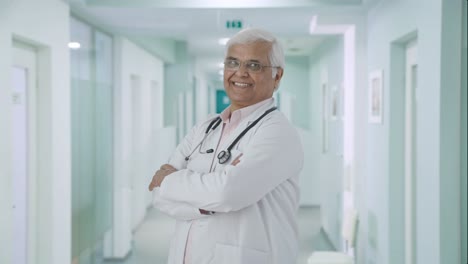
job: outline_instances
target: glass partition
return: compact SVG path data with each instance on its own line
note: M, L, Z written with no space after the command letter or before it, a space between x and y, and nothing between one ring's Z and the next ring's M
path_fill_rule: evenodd
M104 233L111 228L112 223L113 157L113 104L112 95L113 79L112 75L113 63L112 53L113 45L111 37L72 17L70 21L70 42L75 42L74 48L70 48L71 62L71 97L72 159L72 254L73 260L79 263L90 263L94 248L101 243Z

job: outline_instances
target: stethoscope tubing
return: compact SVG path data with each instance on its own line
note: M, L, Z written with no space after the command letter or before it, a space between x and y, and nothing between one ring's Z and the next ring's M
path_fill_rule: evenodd
M220 164L224 164L230 159L231 155L231 150L248 131L252 128L262 119L267 115L273 111L277 109L277 107L272 107L264 112L262 115L255 120L242 131L228 147L227 149L222 151L218 153L217 157ZM214 151L208 152L201 152L201 148L208 135L218 127L222 120L220 116L219 116L212 120L206 130L203 138L200 142L185 159L187 162L191 156L196 150L198 148L200 153L203 154L211 153Z

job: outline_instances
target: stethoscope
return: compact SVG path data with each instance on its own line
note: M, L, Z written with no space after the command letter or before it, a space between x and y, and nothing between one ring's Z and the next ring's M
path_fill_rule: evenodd
M217 157L220 164L226 163L231 157L231 150L246 133L260 121L260 120L271 112L277 109L277 107L272 107L266 111L246 128L239 134L233 142L229 145L227 149L220 152ZM202 151L202 146L208 135L218 127L222 120L219 116L211 121L206 130L203 138L200 142L192 151L189 155L185 157L185 160L188 161L193 153L195 152L198 147L199 153L204 154L213 153L214 151L213 149L209 149L205 151Z

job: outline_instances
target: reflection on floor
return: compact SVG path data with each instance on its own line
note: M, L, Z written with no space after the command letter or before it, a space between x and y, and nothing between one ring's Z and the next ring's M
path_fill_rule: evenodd
M102 260L95 263L108 264L166 264L170 238L174 227L174 221L170 218L162 214L158 211L150 208L144 221L134 234L133 249L131 254L124 260ZM307 256L314 250L331 250L332 248L325 235L321 232L320 217L320 211L318 207L301 207L298 213L298 218L300 237L300 251L297 264L306 264Z

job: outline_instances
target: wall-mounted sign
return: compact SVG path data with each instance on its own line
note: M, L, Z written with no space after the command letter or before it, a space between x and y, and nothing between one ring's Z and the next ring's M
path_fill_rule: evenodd
M243 24L241 20L227 20L226 23L226 28L229 29L242 29L243 25Z

